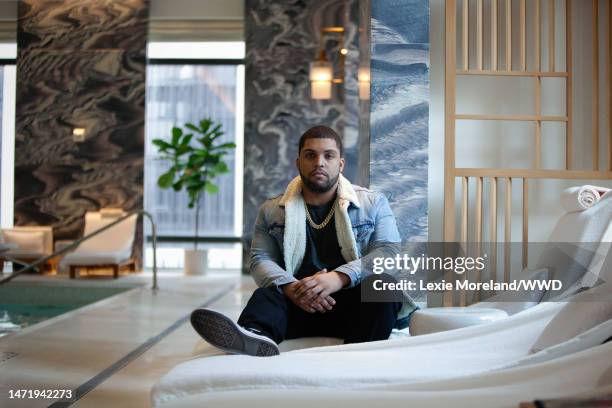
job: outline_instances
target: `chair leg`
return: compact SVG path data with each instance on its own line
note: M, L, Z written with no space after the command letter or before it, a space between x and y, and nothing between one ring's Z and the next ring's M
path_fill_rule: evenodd
M119 272L119 265L113 265L113 278L116 279L118 278Z
M70 279L74 279L76 277L77 267L73 265L71 265L70 268Z

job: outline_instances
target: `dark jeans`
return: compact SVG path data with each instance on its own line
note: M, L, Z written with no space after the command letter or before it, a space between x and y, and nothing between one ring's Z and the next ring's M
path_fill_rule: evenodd
M281 292L274 288L258 288L252 295L238 320L238 325L259 330L279 344L286 339L320 336L342 338L345 343L356 343L387 339L395 325L398 313L402 304L398 302L381 303L383 302L369 303L361 302L361 288L359 284L355 288L344 289L330 295L335 299L336 303L332 310L325 313L308 313L297 306Z

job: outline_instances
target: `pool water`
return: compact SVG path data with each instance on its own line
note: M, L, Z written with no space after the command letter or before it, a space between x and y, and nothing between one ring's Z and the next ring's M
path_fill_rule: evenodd
M123 292L131 289L134 287L124 287L64 286L56 284L50 285L42 283L30 283L12 282L5 285L0 286L0 337L48 319Z

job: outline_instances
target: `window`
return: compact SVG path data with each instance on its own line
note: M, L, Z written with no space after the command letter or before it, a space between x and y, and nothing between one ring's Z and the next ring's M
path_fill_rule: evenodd
M187 208L188 199L187 194L161 189L157 185L157 178L168 169L170 164L156 159L159 153L151 141L156 138L169 138L172 126L182 126L187 122L198 122L202 119L209 118L221 123L225 133L222 137L222 142L234 142L238 147L225 157L231 172L218 178L219 194L202 196L199 218L199 236L213 241L221 239L235 242L200 244L208 250L208 267L215 269L227 269L238 270L241 266L241 245L237 242L242 233L242 169L244 94L244 42L155 43L150 41L148 48L145 141L145 209L152 214L156 222L158 236L164 241L158 245L158 266L165 269L183 268L183 249L192 246L188 241L194 236L195 211ZM145 262L146 267L152 266L152 248L147 244ZM145 234L150 235L149 226L145 225Z
M4 65L0 65L0 91L4 89ZM0 124L3 123L3 96L2 98L3 91L1 95L0 93ZM2 139L2 128L0 125L0 148L2 145L1 143ZM1 168L0 170L0 175L1 173Z
M0 227L5 228L13 227L14 172L14 148L15 114L16 70L15 62L17 51L16 43L2 43L0 46Z
M3 64L1 67L0 65L0 90L3 90L4 68ZM2 115L3 99L4 98L0 97L0 123L2 123L2 119L3 117ZM0 126L0 141L2 136L2 130Z
M159 176L168 170L171 164L157 159L157 149L151 144L154 138L168 138L174 125L182 126L186 122L198 123L201 119L209 117L221 124L225 133L221 138L223 142L237 142L237 98L237 83L238 68L234 65L197 65L193 64L173 65L154 65L147 66L146 140L145 167L146 182L145 205L148 211L152 213L156 221L159 235L176 237L193 236L195 210L187 208L188 198L185 192L177 193L172 190L160 189L156 184ZM201 236L223 237L236 236L237 165L235 149L225 158L232 172L219 177L216 182L219 186L219 193L215 195L206 195L202 197L199 218L200 232Z
M158 153L151 141L156 138L169 138L173 126L183 126L187 121L196 123L205 118L210 118L221 124L225 133L222 137L222 142L234 142L238 147L225 158L232 172L218 177L219 193L215 195L206 194L202 197L199 218L199 236L204 237L240 237L242 227L242 177L242 151L243 89L244 67L240 58L244 55L244 43L150 43L148 52L150 60L147 69L145 174L145 207L156 219L158 236L182 238L194 236L195 210L187 208L188 198L186 193L160 189L157 185L157 180L171 165L157 159ZM189 55L190 59L180 59L176 55ZM205 56L209 60L198 60L197 56Z

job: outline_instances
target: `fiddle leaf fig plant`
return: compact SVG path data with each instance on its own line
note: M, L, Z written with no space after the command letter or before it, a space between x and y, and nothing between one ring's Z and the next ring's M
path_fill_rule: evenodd
M161 159L171 162L171 166L168 171L160 176L158 180L158 186L164 189L172 188L176 193L183 190L187 192L189 199L188 208L195 208L195 236L194 243L197 250L200 201L203 193L216 194L220 188L213 182L218 176L229 172L230 170L223 157L237 146L233 143L218 143L218 139L224 134L221 124L216 123L211 119L206 118L200 121L198 125L191 123L187 123L182 127L173 127L169 141L162 139L154 139L153 144L157 147Z

